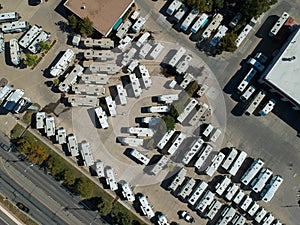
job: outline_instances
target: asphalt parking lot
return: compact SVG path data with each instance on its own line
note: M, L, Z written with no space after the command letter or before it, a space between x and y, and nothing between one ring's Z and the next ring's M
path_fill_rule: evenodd
M281 108L285 111L280 110L265 117L237 116L231 113L236 104L229 94L224 94L226 106L226 132L223 146L234 146L247 152L249 157L256 158L260 157L266 161L265 166L270 167L275 173L284 176L284 182L272 201L267 204L260 202L264 207L283 222L287 224L299 225L300 215L297 200L297 193L300 186L300 167L298 163L300 159L300 139L296 137L296 126L289 121L286 115L298 116L293 122L300 120L299 113L290 112L284 104ZM25 0L8 1L0 0L3 7L2 11L17 10L24 20L29 20L31 24L38 24L51 33L57 42L54 46L34 70L28 69L17 69L6 65L4 54L0 55L1 77L6 77L15 87L25 89L25 94L43 107L48 104L57 102L61 94L53 93L44 83L49 79L43 75L43 71L48 68L58 53L66 49L66 33L61 31L57 23L66 20L57 12L57 6L60 1L49 1L38 6L28 6ZM195 43L191 42L188 36L172 29L170 25L158 11L165 2L161 1L154 2L138 0L137 4L142 10L142 14L149 17L145 28L153 31L156 40L166 40L180 44L190 49L200 56L212 71L219 82L224 89L232 77L240 68L239 62L255 50L261 39L255 36L256 32L263 23L257 25L247 41L233 55L227 54L214 58L206 56L195 49ZM151 185L143 186L136 186L134 190L145 194L149 197L149 202L153 205L155 210L165 213L170 221L178 221L177 211L186 209L191 212L186 205L162 188L159 182ZM86 139L86 134L91 131L88 126L84 126L84 119L74 127L73 121L79 118L76 113L71 110L64 112L64 107L60 104L57 108L58 119L56 118L57 126L64 126L70 133L76 130L83 130L78 135L80 140ZM115 143L114 130L110 129L105 131L99 130L98 135L109 145L113 146L113 150L111 160L115 160L119 163L130 164L130 160L123 155L123 149L120 145ZM271 14L280 15L284 9L289 12L300 23L300 1L292 2L282 1L271 9L269 14L264 16L263 21ZM130 112L137 111L142 104L150 104L148 100L137 103L132 110L124 111L130 124L134 124L133 117ZM188 175L194 178L209 181L206 176L198 175L194 173L193 169L189 169ZM202 219L193 212L197 224L206 224L207 220ZM101 158L101 150L103 146L99 145L94 153L95 158ZM124 118L123 111L119 110L121 115L117 116L115 123L121 122ZM130 181L131 166L121 172L128 175ZM17 35L8 35L5 37L20 37ZM179 224L187 224L181 220ZM131 99L133 106L135 99ZM115 156L121 153L120 157ZM2 120L1 124L6 122Z

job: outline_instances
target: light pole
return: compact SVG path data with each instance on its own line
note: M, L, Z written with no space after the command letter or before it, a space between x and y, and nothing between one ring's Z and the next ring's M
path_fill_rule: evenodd
M32 167L33 166L37 164L35 163L33 163L31 164L24 169L25 174L26 173L28 168Z

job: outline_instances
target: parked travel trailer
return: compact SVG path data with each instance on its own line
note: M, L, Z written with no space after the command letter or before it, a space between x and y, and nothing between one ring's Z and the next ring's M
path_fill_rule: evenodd
M172 155L177 151L179 147L182 143L184 140L186 136L187 135L181 132L175 139L172 144L167 151L168 154Z
M258 159L254 161L248 169L243 175L241 178L241 182L245 185L248 185L252 180L258 173L260 171L264 164L264 161L262 159Z
M160 43L158 43L149 54L149 58L153 60L154 60L160 55L164 48L164 46Z
M105 177L104 168L104 163L101 161L99 160L95 162L95 171L99 179L100 178Z
M25 31L29 29L29 23L26 21L14 21L14 22L2 24L2 32L5 33L17 33Z
M199 171L204 163L207 159L210 154L213 150L213 147L211 145L207 144L203 149L198 156L198 158L194 165L195 168Z
M263 201L266 202L272 201L271 200L275 194L279 187L282 183L283 182L283 178L281 176L277 175L272 178L269 184L268 183L262 192L261 192L260 196L261 196Z
M240 152L240 153L234 162L233 162L228 171L232 176L235 176L237 172L240 168L245 160L247 156L247 153L243 151Z
M247 87L247 90L240 96L240 100L244 102L248 100L249 100L249 99L254 93L256 89L252 84L248 89Z
M286 12L284 12L274 25L271 29L269 33L269 36L272 37L276 36L279 31L282 27L289 17L289 14Z
M117 38L121 39L125 36L132 24L129 20L126 20L124 23L119 26L117 30L116 37L119 37Z
M68 150L73 157L75 157L79 155L79 152L78 143L75 135L71 134L72 135L67 136L67 144Z
M64 73L72 62L75 60L75 54L72 49L67 49L66 51L59 60L50 70L50 74L54 77L56 77Z
M231 221L232 224L235 225L244 225L246 223L246 219L243 215L235 214Z
M30 45L29 44L28 50L34 54L38 53L38 51L39 53L41 49L40 45L40 42L45 42L49 40L51 36L50 33L48 33L44 31L42 31L33 41Z
M258 210L260 206L259 206L257 202L253 201L253 204L252 204L247 212L252 218Z
M207 14L203 13L196 21L193 25L191 29L192 33L196 34L194 33L196 33L206 25L208 21L209 21L208 16Z
M169 65L173 67L177 66L176 65L184 54L185 54L186 50L185 48L181 47L180 48L171 59L169 62Z
M203 131L202 135L207 138L208 138L212 131L213 131L214 127L213 125L209 124L208 125L204 131Z
M198 101L196 99L192 98L191 98L189 102L186 106L183 111L177 118L177 119L180 123L184 123L183 122L188 116L196 106L198 103Z
M224 192L231 183L231 179L227 176L224 176L223 180L221 182L217 183L216 187L215 185L216 191L216 193L220 196L222 196Z
M115 117L117 114L116 108L116 104L114 100L113 101L111 96L106 96L108 97L105 97L106 104L109 111L110 116Z
M114 41L109 38L94 39L90 38L85 38L83 41L84 46L88 48L94 48L109 49L113 49L114 47Z
M218 200L215 199L211 205L209 206L207 214L205 215L209 220L213 220L216 215L221 208L223 204Z
M198 14L198 10L193 9L188 15L182 23L180 27L183 31L187 31L190 26L192 23L196 18Z
M225 36L228 29L226 26L223 25L219 26L219 27L216 34L214 36L210 42L210 45L214 47L216 47L220 40Z
M77 63L70 73L66 74L65 79L59 84L58 89L62 92L68 92L71 86L75 84L78 78L83 74L84 68L78 64Z
M161 150L163 150L166 145L169 141L175 132L175 130L171 130L167 131L157 145L157 147Z
M16 66L20 64L21 60L21 53L17 39L13 39L15 38L11 39L10 39L9 43L10 51L10 57L12 64L14 64Z
M66 132L65 128L59 128L56 132L56 140L58 143L59 144L65 144L66 142Z
M240 207L243 211L247 212L247 210L253 201L253 199L248 195L247 195L242 199L244 200L240 203Z
M150 159L148 157L137 150L136 149L132 149L130 152L131 157L132 156L140 162L145 165L147 165L150 161Z
M204 31L202 35L202 36L204 39L208 39L215 30L217 30L217 29L221 23L223 19L223 16L220 14L218 13L214 15L212 20L210 24L208 26Z
M8 12L6 13L0 13L0 23L9 22L15 21L19 19L20 17L20 15L16 12Z
M139 58L141 59L145 59L148 54L151 50L152 49L152 45L149 43L147 43L140 49L139 54Z
M260 207L260 208L257 213L256 212L255 218L254 218L257 223L260 223L265 216L266 216L267 212L263 207Z
M7 96L4 104L3 105L4 108L9 111L13 110L13 109L17 104L18 101L22 98L24 94L24 90L22 89L16 89L15 91L11 91L9 95Z
M127 137L123 137L125 138L121 138L121 140L119 141L121 141L123 145L135 147L142 146L144 142L143 142L144 140L139 138Z
M169 160L166 156L163 155L160 159L153 167L151 170L151 173L154 175L156 175L165 168Z
M257 71L253 68L251 68L245 77L241 82L237 88L237 93L240 94L246 89L255 75L256 75Z
M68 101L71 105L73 107L85 106L86 107L95 107L99 106L99 98L98 100L97 96L78 95L68 95Z
M240 190L239 191L233 199L233 202L238 205L239 205L242 200L243 199L245 195L244 191Z
M182 163L186 165L190 164L189 163L196 154L198 153L202 146L204 142L201 138L199 138L190 146L192 147L188 149L185 154L183 160L182 158Z
M44 131L47 137L55 136L55 121L53 116L48 116L45 118Z
M129 183L125 181L123 181L119 183L121 184L120 185L122 189L122 194L124 198L130 202L134 202L135 200L135 196L133 191Z
M143 45L144 45L144 44L148 39L150 37L150 33L149 32L145 32L145 34L144 32L138 40L137 40L136 44L139 48L140 47Z
M145 88L148 89L152 86L152 82L149 71L148 70L145 65L139 65L138 68L139 68L139 72L142 78L143 82Z
M251 25L247 24L242 31L238 36L235 42L237 48L239 47L246 38L250 32L252 29L253 31L253 27Z
M276 103L277 102L273 99L272 99L268 101L259 113L260 113L261 116L265 116L270 112L272 111Z
M108 123L108 119L106 114L104 110L100 107L96 108L95 109L96 117L97 117L99 122L101 126L101 128L106 129L109 127Z
M146 19L142 17L140 17L133 25L131 29L132 29L132 31L136 33L140 32L140 31L146 22Z
M176 22L178 23L183 17L187 11L188 9L185 5L181 5L180 9L175 13L174 18L175 22Z
M80 146L81 147L80 150L81 155L84 162L84 165L88 167L94 165L94 161L93 156L91 150L90 144L86 141L83 141Z
M46 117L46 113L44 112L37 112L36 115L36 129L43 129L44 127L44 121Z
M184 200L189 197L189 196L192 192L193 190L194 185L195 187L196 182L197 181L192 178L187 178L187 179L186 183L182 186L178 193L178 197L183 200Z
M127 93L125 89L124 89L122 84L120 84L116 86L118 95L118 100L120 101L121 105L126 105L127 103L127 98L126 100L127 94Z
M269 180L273 173L271 169L267 168L263 168L260 173L258 177L252 181L251 186L251 188L254 192L258 193L258 192L262 191L266 184L268 180Z
M192 193L189 199L188 198L188 202L191 206L195 206L195 205L200 198L200 197L208 186L208 184L204 181L200 181L200 182L196 187Z
M187 170L183 168L181 168L179 172L176 175L172 181L172 182L169 186L168 188L171 192L175 192L179 186L181 186L185 179L186 173L187 175Z
M118 188L117 181L116 183L115 173L112 167L107 167L105 168L106 182L108 186L109 186L112 191L116 191Z
M141 209L144 215L148 217L150 219L155 216L155 214L153 210L146 197L147 196L142 195L138 197L138 201L139 199Z
M231 201L234 195L238 192L239 188L239 186L237 186L237 185L233 183L227 190L225 197L228 201Z
M166 11L169 16L171 16L179 9L182 4L182 2L178 0L173 0L169 6Z
M218 220L216 224L217 225L225 225L230 223L230 222L233 218L236 212L236 211L233 207L229 206L226 206L223 210L221 214L221 216Z
M194 76L192 74L188 73L186 73L183 78L184 78L182 82L181 81L180 86L182 89L186 89L191 82L194 81Z
M245 112L248 115L250 115L254 113L254 112L258 107L262 101L264 99L266 95L266 91L262 90L259 91L259 92L252 101L247 108Z
M34 25L21 37L21 39L19 41L19 45L24 48L27 48L40 33L41 33L42 29L40 26Z
M196 210L202 214L205 215L205 213L206 209L210 206L214 199L214 193L213 193L209 190L207 190L204 195L199 202L195 208L195 210Z
M192 60L192 56L190 55L186 55L183 59L183 60L178 63L176 67L176 71L178 74L182 74L186 73L187 69L188 71L190 61Z
M213 159L209 166L206 168L205 172L208 176L212 177L217 170L219 166L220 166L222 162L225 157L225 155L221 152L219 152Z

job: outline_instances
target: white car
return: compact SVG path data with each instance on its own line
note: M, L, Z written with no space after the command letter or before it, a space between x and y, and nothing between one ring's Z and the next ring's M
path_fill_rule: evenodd
M261 72L263 71L265 67L259 62L255 59L253 58L251 58L246 62L251 65Z
M195 221L195 219L186 211L180 211L179 214L179 216L185 220L190 223L194 223Z
M260 62L264 64L264 62L265 64L268 59L269 58L260 52L259 53L255 53L257 54L253 57L256 59Z

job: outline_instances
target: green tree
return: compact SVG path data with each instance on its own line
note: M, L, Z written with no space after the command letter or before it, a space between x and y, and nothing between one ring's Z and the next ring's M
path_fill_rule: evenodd
M224 0L214 0L213 3L213 8L217 10L222 9L224 6Z
M132 224L132 218L123 212L120 211L116 213L116 217L117 223L121 225L125 225Z
M34 65L36 62L38 58L38 56L36 55L30 54L26 54L25 57L26 57L23 62L24 64L30 67Z
M241 3L241 13L249 20L253 17L257 17L268 10L269 9L271 5L275 4L278 1L276 0L246 0Z
M56 88L58 86L60 82L58 78L56 78L55 80L54 78L53 84Z
M185 3L188 6L194 9L200 10L198 11L200 12L204 12L211 13L213 9L213 0L186 0Z
M91 36L93 33L94 32L93 25L92 21L87 17L85 18L84 18L80 21L78 25L78 29L81 35L82 34L83 36L87 35L85 36Z
M76 178L74 174L75 173L71 173L73 172L71 171L67 169L67 170L64 171L64 177L63 179L65 184L70 185L68 186L73 186L76 180Z
M93 194L93 184L92 186L91 181L84 177L80 178L78 178L75 182L74 188L75 192L81 195L81 197L86 198L90 198Z
M42 51L48 51L50 48L50 44L46 42L42 41L38 43L40 44L39 45Z
M233 33L228 33L221 39L219 44L217 48L217 54L221 54L224 51L230 52L234 52L236 50L236 46L235 41L237 38L237 34Z
M112 210L112 206L113 206L111 201L109 199L103 198L102 197L102 201L98 204L98 210L100 214L100 215L105 216L109 215L110 214Z
M70 24L71 28L75 30L76 29L77 29L78 24L78 20L76 16L72 14L73 15L68 16L69 26Z
M176 122L174 117L170 115L166 115L164 116L160 119L164 120L165 123L168 131L169 130L176 128L175 127Z

